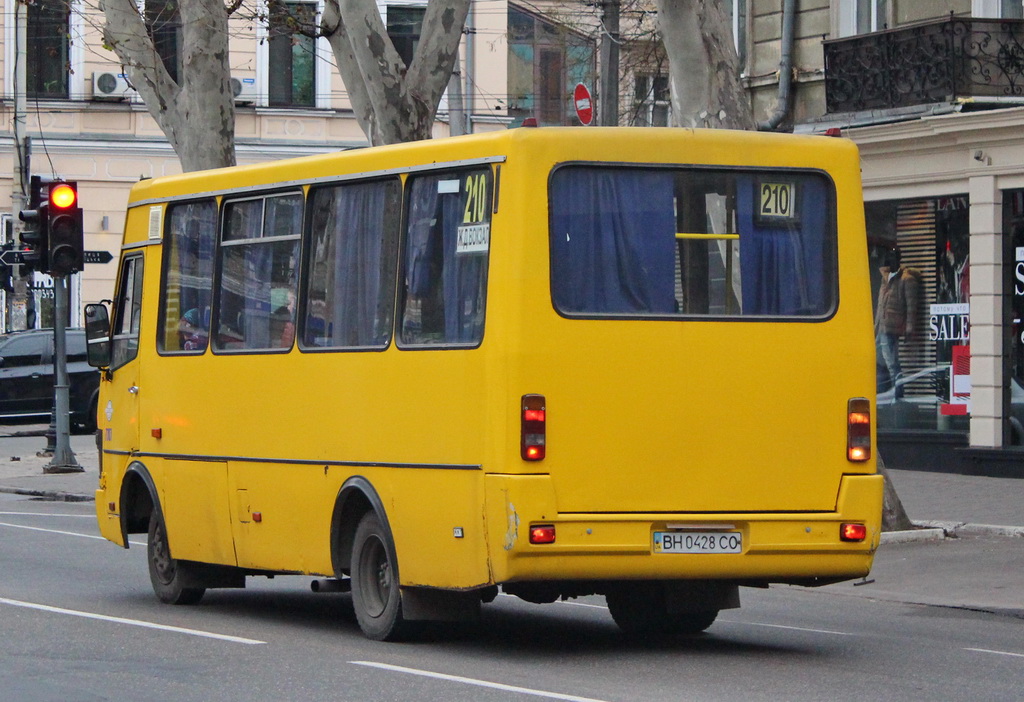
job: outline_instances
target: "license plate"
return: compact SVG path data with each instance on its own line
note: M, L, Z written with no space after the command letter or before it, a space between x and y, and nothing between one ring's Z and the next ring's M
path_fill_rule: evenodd
M700 532L653 532L653 552L658 553L684 553L688 554L723 553L742 553L742 537L740 532L722 531L702 531Z

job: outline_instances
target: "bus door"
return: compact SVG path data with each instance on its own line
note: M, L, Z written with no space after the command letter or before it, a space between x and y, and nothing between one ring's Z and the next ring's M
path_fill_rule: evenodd
M112 349L110 371L97 413L98 425L102 430L103 463L121 472L132 454L140 448L139 411L139 398L142 388L138 358L142 303L144 257L141 253L123 258L113 318Z

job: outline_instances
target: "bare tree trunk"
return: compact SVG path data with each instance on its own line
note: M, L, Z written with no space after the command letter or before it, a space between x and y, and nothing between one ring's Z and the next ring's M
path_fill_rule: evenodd
M883 500L882 531L900 531L913 529L913 525L897 494L881 455L877 455L877 470L884 476L885 482Z
M735 49L730 21L718 0L656 0L660 33L670 64L670 81L673 121L677 127L710 127L752 130L756 128L749 96L740 81L738 56Z
M235 165L234 127L235 115L228 56L228 12L221 0L181 0L179 7L182 29L182 68L179 82L175 82L165 68L148 33L138 4L133 0L106 0L103 4L106 23L103 32L104 40L115 52L123 64L130 80L177 154L183 170L190 171Z
M374 0L326 0L323 21L323 30L331 45L357 119L371 144L390 144L430 138L438 105L453 71L469 7L469 0L429 0L424 17L419 44L411 65L407 67L395 49Z

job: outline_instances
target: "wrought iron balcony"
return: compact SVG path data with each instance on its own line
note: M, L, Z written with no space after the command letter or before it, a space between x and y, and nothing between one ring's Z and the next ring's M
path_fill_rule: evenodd
M950 102L960 98L1020 98L1024 103L1024 21L951 17L947 19L824 42L825 64L826 108L828 113L897 108L940 102Z

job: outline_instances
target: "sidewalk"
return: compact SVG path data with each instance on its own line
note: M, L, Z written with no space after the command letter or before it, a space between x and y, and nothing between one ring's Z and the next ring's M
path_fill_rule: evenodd
M849 596L985 611L1024 618L1024 479L996 478L890 469L889 473L909 516L922 530L885 534L867 583L839 583L824 590ZM98 480L98 456L92 436L72 436L72 447L84 472L67 474L46 474L43 469L51 460L34 454L46 442L42 437L22 438L16 436L27 428L0 426L0 493L13 493L55 500L78 501L93 500Z

